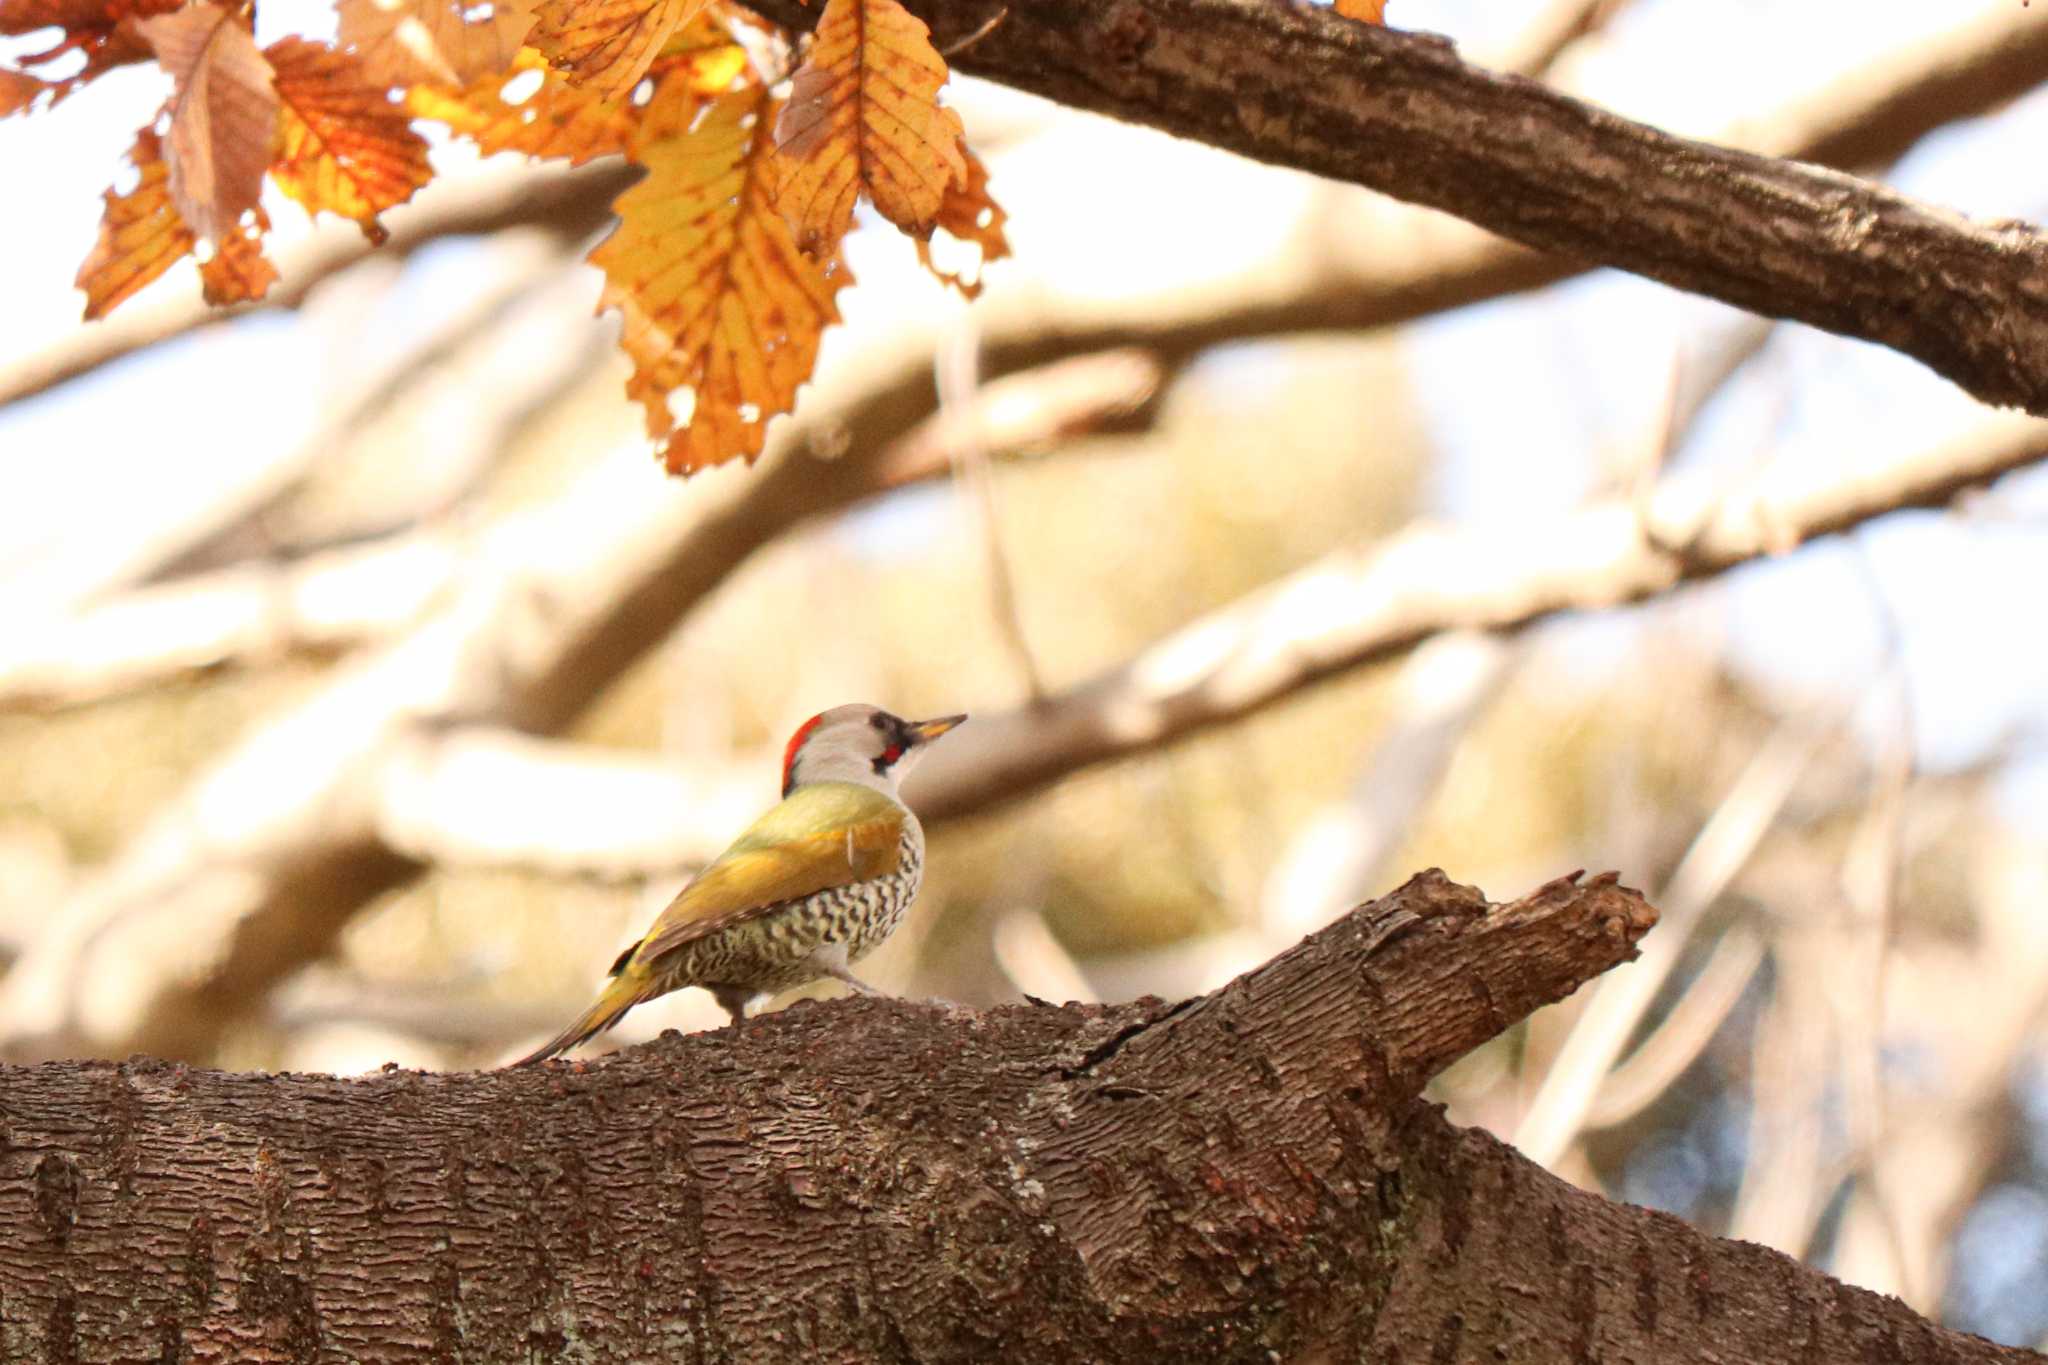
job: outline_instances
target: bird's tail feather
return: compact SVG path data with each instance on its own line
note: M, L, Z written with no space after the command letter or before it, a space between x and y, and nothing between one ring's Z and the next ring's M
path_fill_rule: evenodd
M643 998L641 980L631 975L621 975L610 981L594 1003L569 1026L538 1049L509 1065L516 1067L530 1065L559 1054L612 1027Z

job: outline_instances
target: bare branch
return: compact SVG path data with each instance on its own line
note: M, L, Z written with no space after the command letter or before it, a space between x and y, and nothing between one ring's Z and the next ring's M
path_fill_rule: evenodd
M1262 708L1336 674L1398 655L1424 640L1455 630L1511 631L1561 611L1596 609L1634 601L1907 507L1936 506L1989 479L2048 457L2048 423L1996 415L1949 445L1876 459L1861 454L1830 470L1815 460L1763 474L1755 486L1719 497L1683 480L1666 481L1649 531L1626 498L1595 504L1556 524L1519 528L1416 528L1368 548L1339 553L1190 625L1094 680L1009 712L983 714L934 752L908 782L912 801L933 820L987 809L1086 767L1147 751ZM630 825L617 843L579 843L573 855L614 872L672 867L666 852L652 865L636 864L631 850L660 840ZM658 764L620 767L623 782L653 781ZM536 805L550 805L543 783L529 792ZM1239 958L1257 960L1256 946L1241 946Z
M404 536L281 564L256 561L139 590L17 636L0 655L0 706L75 704L232 661L247 664L303 650L335 650L396 634L422 616L458 576L462 553L460 539L443 532Z
M1441 630L1519 628L1560 611L1596 609L1638 600L1907 507L1942 506L1965 489L2048 457L2048 425L2029 418L1995 415L1947 446L1886 454L1859 452L1768 468L1751 487L1723 494L1698 480L1668 479L1643 521L1628 500L1607 501L1547 523L1467 529L1419 527L1372 546L1341 552L1175 632L1124 665L1026 710L982 718L932 755L910 781L914 800L936 817L986 808L1090 765L1146 750L1252 712L1323 679L1400 653Z
M613 749L540 739L512 732L477 727L447 731L423 730L394 746L373 780L376 830L387 845L411 858L447 865L520 865L555 874L622 876L670 872L709 861L721 851L728 833L744 825L763 799L762 765L705 770L703 764L656 763Z
M598 163L578 169L502 167L456 184L439 184L384 216L391 235L383 248L373 248L352 224L328 224L279 261L280 281L254 309L297 308L321 285L374 254L403 257L441 239L529 228L572 242L609 223L611 202L635 178L631 169L616 163ZM0 406L40 393L116 359L162 341L229 320L251 309L213 309L196 296L174 294L127 305L110 319L76 331L63 342L27 360L0 369Z

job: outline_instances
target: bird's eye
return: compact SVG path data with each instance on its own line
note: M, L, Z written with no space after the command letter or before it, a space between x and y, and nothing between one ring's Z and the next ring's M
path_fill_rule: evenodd
M871 717L871 725L878 730L882 730L887 728L889 718L885 714L877 713Z

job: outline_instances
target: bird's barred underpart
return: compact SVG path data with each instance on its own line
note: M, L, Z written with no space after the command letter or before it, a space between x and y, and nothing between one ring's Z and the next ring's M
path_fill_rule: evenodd
M813 956L822 946L845 944L847 962L856 962L889 937L917 897L924 859L924 839L913 815L904 821L896 870L885 877L828 888L676 949L674 964L664 963L659 990L664 992L696 984L729 997L770 993L811 982L821 976Z

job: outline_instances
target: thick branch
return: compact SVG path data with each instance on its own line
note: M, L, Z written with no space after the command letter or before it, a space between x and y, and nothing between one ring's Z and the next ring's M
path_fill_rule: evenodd
M1037 94L1446 211L1528 246L1644 275L1752 311L1887 345L1920 360L1981 400L2048 412L2048 237L2023 223L1981 225L1847 175L1674 137L1523 79L1464 64L1444 39L1346 22L1324 7L1214 0L1043 0L1010 6L1004 21L953 57L957 67ZM912 0L943 46L977 32L989 17L982 0ZM818 11L795 0L749 0L775 21L807 28Z
M1569 1189L1485 1137L1452 1130L1416 1091L1455 1055L1630 954L1654 912L1610 878L1554 884L1506 908L1428 873L1219 992L1181 1005L1001 1009L978 1015L877 999L803 1006L733 1029L658 1042L600 1062L487 1074L326 1077L221 1074L146 1062L0 1069L0 1222L21 1232L0 1242L6 1345L19 1358L356 1358L967 1361L1153 1359L1721 1359L1849 1361L1888 1341L1899 1358L1954 1362L2039 1360L1930 1326L1891 1301L1838 1285L1784 1258Z

